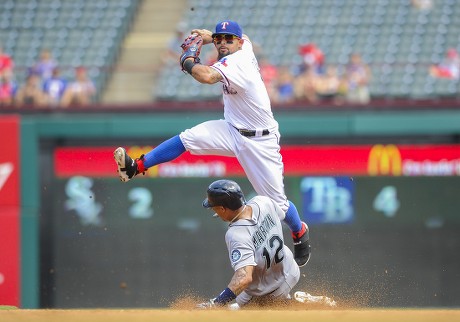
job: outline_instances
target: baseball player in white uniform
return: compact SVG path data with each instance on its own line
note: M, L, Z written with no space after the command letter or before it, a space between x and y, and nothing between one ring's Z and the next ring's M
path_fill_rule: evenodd
M294 259L291 250L284 243L283 232L281 222L285 217L284 213L276 202L265 196L257 196L246 202L243 192L236 182L229 180L217 180L210 185L207 190L207 197L203 202L203 207L210 208L224 221L230 222L225 237L230 260L234 274L227 288L216 297L198 305L197 308L209 308L217 306L222 306L234 300L240 308L253 300L265 299L269 301L273 299L290 299L290 293L299 280L300 270Z
M224 108L224 119L208 121L195 126L162 143L145 155L133 160L121 146L114 151L114 157L118 167L119 176L122 181L127 181L155 165L175 159L186 151L198 155L219 155L236 157L243 168L257 194L268 197L276 202L285 215L284 220L292 232L295 259L299 267L306 265L310 257L309 233L307 224L301 221L295 205L287 199L284 190L283 165L279 142L280 138L277 121L274 119L268 94L260 74L258 65L250 39L242 33L242 29L236 22L228 20L217 23L214 33L205 29L193 29L187 45L183 45L184 52L181 57L181 68L202 84L222 83ZM202 44L214 44L218 53L218 61L211 66L202 65L198 57Z

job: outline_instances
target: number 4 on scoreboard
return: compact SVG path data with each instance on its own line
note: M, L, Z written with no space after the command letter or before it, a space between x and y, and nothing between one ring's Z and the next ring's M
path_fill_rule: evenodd
M397 189L393 186L384 186L381 190L377 195L374 200L373 204L374 210L381 212L388 217L394 217L396 214L400 206L400 203L397 197Z

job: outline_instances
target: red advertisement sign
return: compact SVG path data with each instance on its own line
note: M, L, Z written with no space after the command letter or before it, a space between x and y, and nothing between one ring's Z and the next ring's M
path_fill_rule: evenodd
M288 145L281 148L285 169L285 175L294 176L312 175L349 176L456 176L460 176L460 145L377 145ZM117 147L62 147L55 150L54 161L56 175L62 177L78 175L101 177L117 177L116 168L113 158L113 150ZM176 159L149 169L145 177L207 177L244 176L244 172L236 158L213 156L197 156L185 153ZM132 146L127 148L128 154L136 157L151 150L151 146L143 147Z
M0 127L3 138L0 142L0 246L0 304L7 305L19 306L20 298L20 228L19 210L20 208L19 175L19 128L20 120L19 116L0 116Z

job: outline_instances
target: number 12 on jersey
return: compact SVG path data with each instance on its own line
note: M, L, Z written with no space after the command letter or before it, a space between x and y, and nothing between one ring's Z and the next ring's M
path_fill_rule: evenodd
M277 235L273 235L269 240L269 245L270 249L267 249L267 247L264 247L263 252L263 257L264 257L266 261L266 266L268 270L271 266L273 260L275 265L276 264L282 261L284 257L283 250L283 248L284 244L282 239Z

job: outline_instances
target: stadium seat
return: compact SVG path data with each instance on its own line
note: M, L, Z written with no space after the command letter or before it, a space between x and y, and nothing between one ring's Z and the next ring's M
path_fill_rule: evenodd
M313 0L255 0L245 1L241 0L225 1L195 0L189 2L198 9L186 12L184 16L190 26L202 21L204 27L212 29L216 21L230 17L238 21L254 42L260 45L264 53L274 64L295 66L301 62L296 50L300 44L310 42L316 43L326 53L326 63L345 65L351 52L360 53L373 71L371 95L375 97L407 97L420 98L428 95L453 96L458 95L459 89L458 82L439 82L428 75L428 67L432 64L441 61L447 49L453 47L460 49L460 39L458 32L460 25L460 7L455 0L436 1L430 10L419 10L413 7L409 1L375 0L377 1L357 0L344 1L340 0L319 1ZM182 90L174 97L173 91L155 93L158 99L207 99L215 96L217 92L210 90L203 90L201 85L193 94L199 92L201 96L188 96L188 90ZM182 82L183 74L162 73L159 81L171 81L176 76Z
M88 71L96 86L99 94L105 86L110 68L106 68L115 62L116 55L140 0L102 0L94 1L74 0L70 1L60 0L53 0L41 1L35 0L21 1L5 0L0 2L0 42L6 52L12 55L18 73L23 73L36 62L42 49L49 49L61 67L63 76L71 79L74 75L73 68L82 65L88 66ZM16 75L17 81L23 81L25 74Z

